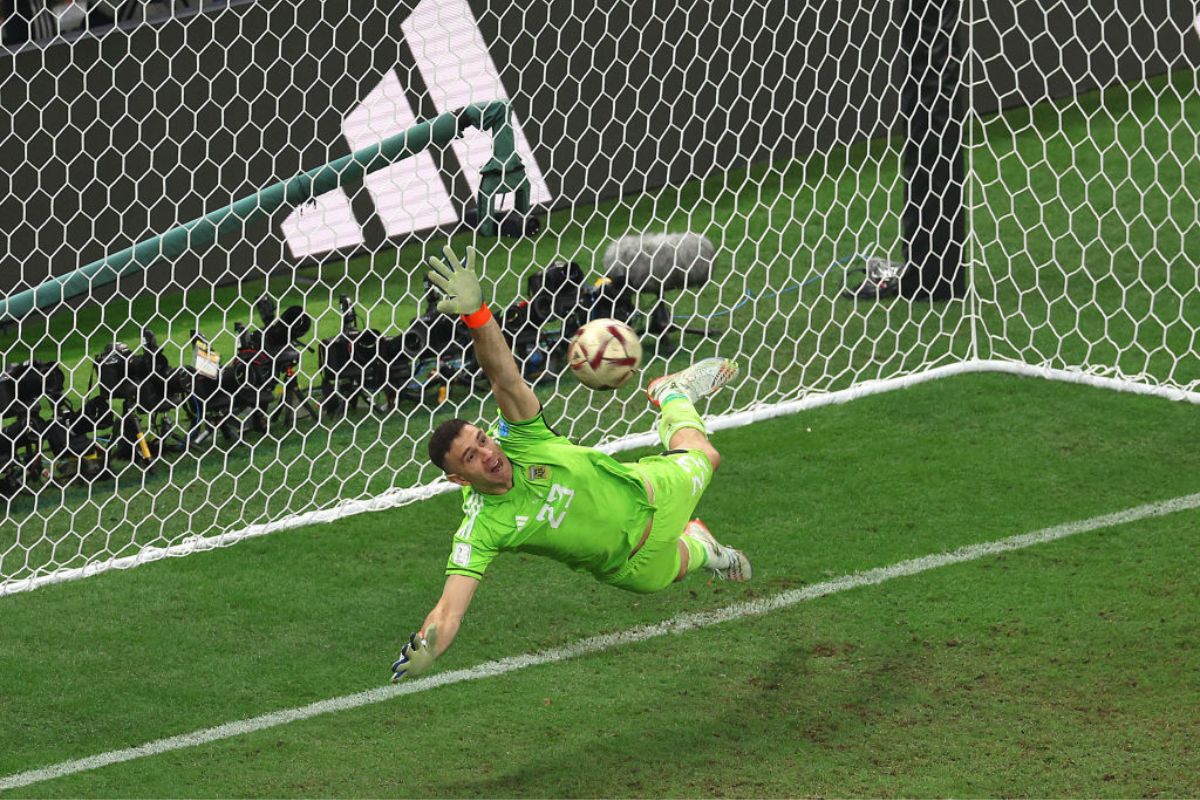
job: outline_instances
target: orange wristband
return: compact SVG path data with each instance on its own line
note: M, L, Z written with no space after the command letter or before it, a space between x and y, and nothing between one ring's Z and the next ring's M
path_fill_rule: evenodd
M488 306L484 303L478 310L469 314L461 315L461 318L468 328L474 329L481 327L493 318Z

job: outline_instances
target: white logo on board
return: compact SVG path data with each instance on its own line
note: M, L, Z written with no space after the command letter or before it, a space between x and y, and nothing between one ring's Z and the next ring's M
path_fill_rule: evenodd
M400 26L436 108L440 114L476 102L507 98L497 70L466 0L423 0ZM389 238L458 221L458 216L434 158L426 151L364 177L364 183ZM293 257L299 258L362 245L365 240L345 190L339 189L319 196L293 211L280 225ZM389 72L343 120L342 131L351 151L369 146L417 124L418 119L394 70ZM472 130L451 144L473 194L479 190L479 169L491 157L491 136L488 132ZM515 113L512 118L517 150L525 164L532 204L548 202L551 195Z

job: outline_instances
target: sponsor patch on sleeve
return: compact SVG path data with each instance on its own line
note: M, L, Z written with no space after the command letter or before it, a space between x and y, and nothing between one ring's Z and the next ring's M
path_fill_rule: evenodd
M471 544L467 543L456 543L453 549L451 561L459 566L468 567L470 563L472 548Z

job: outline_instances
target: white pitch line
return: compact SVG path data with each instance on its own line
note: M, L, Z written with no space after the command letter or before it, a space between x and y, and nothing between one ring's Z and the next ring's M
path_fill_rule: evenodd
M76 760L66 761L0 778L0 792L114 764L230 738L325 714L369 705L455 683L492 677L530 667L564 660L658 637L767 613L835 593L1006 552L1135 521L1200 508L1200 492L1074 522L1066 523L995 541L965 546L948 553L931 555L848 575L771 597L739 603L714 611L681 614L656 624L585 639L563 647L491 661L469 668L440 673L424 678L321 701L306 706L271 713Z

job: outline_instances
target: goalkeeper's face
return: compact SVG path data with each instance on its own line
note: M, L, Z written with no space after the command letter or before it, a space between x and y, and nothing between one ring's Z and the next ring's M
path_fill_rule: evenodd
M470 485L478 491L490 494L503 494L513 486L512 464L496 442L479 427L466 424L447 451L446 464L449 469L447 476L450 480L461 485Z

